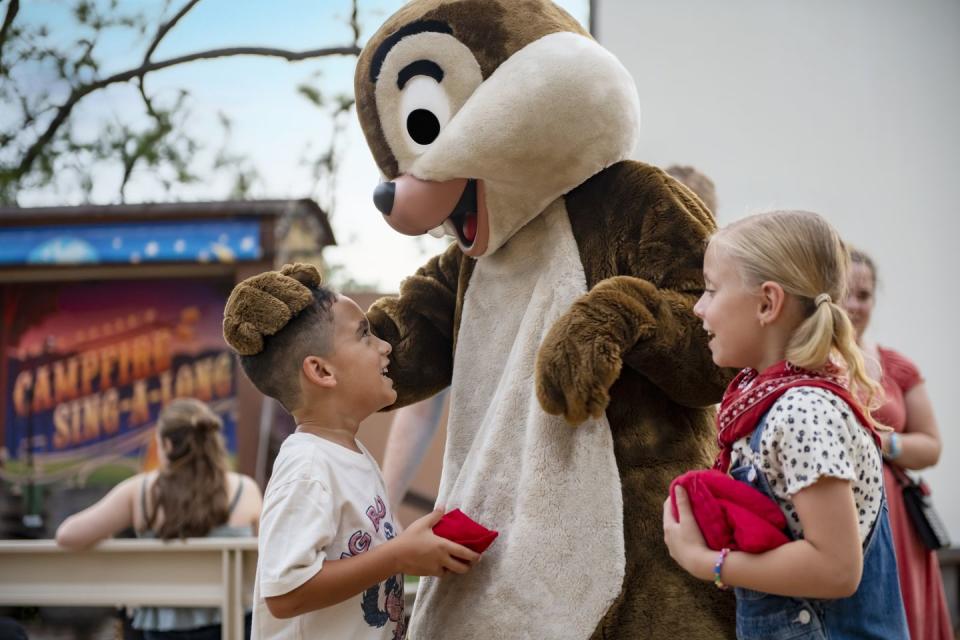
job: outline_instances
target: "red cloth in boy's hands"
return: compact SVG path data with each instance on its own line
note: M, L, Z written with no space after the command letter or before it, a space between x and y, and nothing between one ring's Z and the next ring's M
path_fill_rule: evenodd
M476 522L463 513L458 508L443 515L441 519L433 527L433 532L438 536L445 538L462 545L478 553L483 553L490 545L498 535L497 531L490 530Z
M786 520L778 505L770 498L758 490L725 474L715 470L689 471L674 480L669 488L673 518L679 521L675 489L678 484L685 489L696 521L709 548L716 550L726 548L754 553L760 553L777 547L790 541L784 531Z

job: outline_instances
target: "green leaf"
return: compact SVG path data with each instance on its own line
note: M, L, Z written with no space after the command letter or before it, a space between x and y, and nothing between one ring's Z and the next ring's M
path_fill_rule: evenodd
M321 107L324 105L323 97L320 91L314 87L304 84L302 84L297 86L297 92L309 101L316 106Z
M91 14L93 11L93 6L85 0L82 0L73 7L73 13L76 20L81 24L86 24L90 18Z

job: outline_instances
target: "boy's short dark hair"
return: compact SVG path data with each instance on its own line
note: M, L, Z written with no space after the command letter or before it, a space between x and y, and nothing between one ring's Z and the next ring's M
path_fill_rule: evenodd
M310 355L327 355L332 348L333 318L332 307L337 294L322 285L319 271L313 265L295 264L249 278L236 285L227 302L224 313L224 336L227 342L239 355L240 364L247 376L260 392L276 399L290 412L300 405L299 373L303 360Z

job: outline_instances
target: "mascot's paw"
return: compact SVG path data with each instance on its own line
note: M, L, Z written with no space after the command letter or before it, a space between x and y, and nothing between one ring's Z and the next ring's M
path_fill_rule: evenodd
M542 344L537 357L535 377L536 390L539 402L547 413L564 416L569 423L577 426L589 417L598 418L603 414L609 402L609 388L619 376L622 364L621 345L604 327L603 320L589 305L575 304L570 311L559 319L548 333Z

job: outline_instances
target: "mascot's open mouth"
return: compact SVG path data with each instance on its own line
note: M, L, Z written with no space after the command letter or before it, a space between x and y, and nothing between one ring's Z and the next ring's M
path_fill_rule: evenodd
M457 240L464 252L475 257L483 254L487 245L488 227L484 183L479 179L456 178L438 182L419 179L405 173L392 181L380 183L374 191L374 203L390 226L401 233L408 235L418 235L428 233L435 237L451 236Z
M443 226L447 232L451 232L466 246L471 246L477 238L478 212L477 183L475 179L469 179L459 200Z

